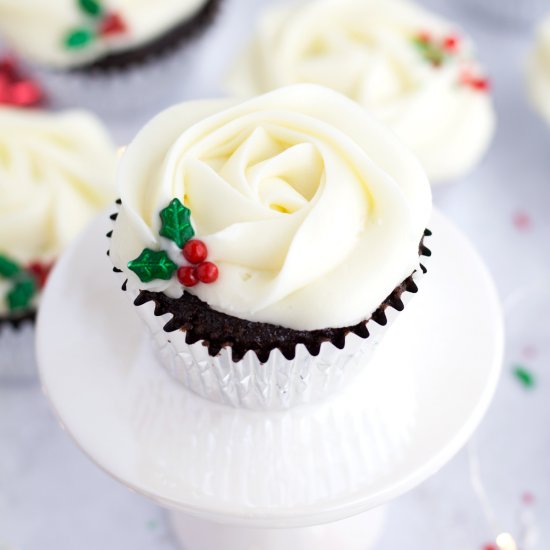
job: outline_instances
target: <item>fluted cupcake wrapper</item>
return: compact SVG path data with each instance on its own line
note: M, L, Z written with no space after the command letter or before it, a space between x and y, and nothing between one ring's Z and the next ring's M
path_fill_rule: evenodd
M17 323L7 320L0 320L0 382L25 382L33 380L36 376L36 367L34 339L35 337L35 327L34 320L29 318Z
M285 409L298 405L319 401L348 384L370 360L384 334L391 325L399 312L389 306L384 310L386 322L383 326L372 319L365 322L370 336L363 338L350 331L346 336L344 348L340 349L330 342L322 342L319 355L312 355L303 344L297 344L295 358L287 359L279 349L272 350L266 362L261 362L254 351L247 352L241 361L233 361L230 347L225 347L215 356L211 356L203 340L190 345L186 341L186 332L182 330L167 332L164 328L172 318L171 313L155 314L156 305L152 300L137 307L137 311L148 327L156 343L161 361L170 374L193 392L211 401L248 409L267 410ZM413 293L405 291L400 296L404 306L413 297ZM415 272L412 277L415 284L421 276L421 272ZM139 292L129 291L130 295L137 299Z

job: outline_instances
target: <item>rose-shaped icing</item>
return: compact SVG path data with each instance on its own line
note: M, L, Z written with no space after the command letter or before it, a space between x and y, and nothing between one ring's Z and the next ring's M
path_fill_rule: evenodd
M0 108L0 255L16 262L24 268L34 262L51 263L97 211L101 209L113 199L116 155L112 142L97 119L86 113L77 111L60 114L4 108ZM0 314L6 310L0 297Z
M356 104L334 91L312 85L295 85L236 105L228 101L187 102L162 113L147 126L125 152L118 172L122 206L114 228L111 251L113 263L127 274L129 287L163 292L179 297L184 290L176 278L142 283L127 266L144 248L168 250L173 261L183 266L182 252L171 242L159 236L161 211L176 197L191 211L191 221L197 237L206 243L210 260L219 267L219 278L213 285L200 284L188 290L219 311L242 318L306 330L350 325L367 318L397 286L419 267L418 246L431 211L430 185L419 163L394 136Z
M531 98L534 105L550 124L550 16L540 25L537 34L535 46L528 64L528 85Z
M30 60L49 66L64 68L69 68L89 63L110 53L133 49L156 39L186 19L191 18L202 9L208 0L89 0L84 2L80 0L0 0L0 34L11 46ZM72 31L80 31L92 33L93 37L82 44L71 47L66 44ZM93 16L94 9L89 13L82 5L91 3L100 6L101 16ZM108 17L116 14L117 22L106 33L102 34Z
M313 82L331 87L345 94L370 110L390 126L421 160L432 182L447 180L463 175L475 165L487 148L494 131L494 115L486 80L475 60L471 41L459 34L453 25L408 2L397 0L318 0L308 3L299 2L267 11L252 42L230 74L228 85L232 92L245 95L260 93L296 82Z

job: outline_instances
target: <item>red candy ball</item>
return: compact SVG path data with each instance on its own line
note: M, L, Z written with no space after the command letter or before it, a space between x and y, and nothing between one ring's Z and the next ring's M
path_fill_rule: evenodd
M446 51L451 52L456 52L458 48L460 40L458 36L454 35L449 35L444 38L443 42L443 46Z
M189 266L183 266L178 269L177 274L178 279L181 284L187 287L192 287L196 285L199 281L196 272L196 268Z
M195 239L190 239L184 246L182 251L184 256L186 260L193 264L199 264L205 260L206 260L208 252L205 244L201 240Z
M214 283L218 278L219 273L218 268L214 263L210 262L204 262L195 268L195 273L197 278L202 282L207 284Z

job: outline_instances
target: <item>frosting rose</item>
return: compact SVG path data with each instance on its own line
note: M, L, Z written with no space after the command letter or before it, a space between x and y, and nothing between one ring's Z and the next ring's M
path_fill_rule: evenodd
M156 39L182 21L192 17L206 4L208 0L117 0L89 0L87 4L98 5L101 15L96 14L94 8L84 9L80 0L0 0L0 35L14 48L30 60L49 66L67 68L81 65L91 62L108 54L134 48ZM84 32L72 47L66 43L73 31ZM85 33L99 34L91 38L84 45ZM106 17L116 14L116 20L106 21ZM105 31L108 22L110 30Z
M58 255L95 213L114 198L114 172L116 160L115 147L97 119L86 113L77 111L60 114L4 108L0 108L0 254L25 265L35 261L50 262Z
M370 110L392 128L420 159L433 182L452 179L462 175L474 166L488 147L494 131L494 114L486 80L475 60L472 44L466 37L459 35L453 25L410 3L398 0L318 0L274 8L267 11L252 42L229 75L228 87L236 94L256 94L297 82L310 82L329 86L343 93Z
M550 125L550 16L540 26L537 33L536 43L528 64L528 86L532 102L537 109L545 118Z
M130 287L181 295L184 290L176 278L142 283L127 266L144 248L168 250L171 259L180 266L184 263L180 248L159 236L161 225L160 212L176 197L190 210L194 232L207 246L210 260L219 267L219 279L213 284L203 284L187 289L218 311L254 321L260 321L304 330L351 325L369 317L388 295L419 266L418 246L432 209L429 183L419 163L389 132L352 101L333 91L313 85L298 85L278 90L237 105L229 101L186 102L159 115L141 132L124 154L118 173L122 205L112 236L111 259L128 277Z

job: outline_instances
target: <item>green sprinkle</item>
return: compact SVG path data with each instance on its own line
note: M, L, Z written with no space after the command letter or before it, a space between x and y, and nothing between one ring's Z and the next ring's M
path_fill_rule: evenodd
M159 525L157 521L154 519L152 519L147 522L147 528L151 531L158 529Z
M171 260L165 251L154 251L146 248L142 252L139 257L133 260L128 263L128 268L136 274L142 282L146 283L156 279L165 280L169 280L177 269L177 265Z
M94 32L89 29L85 28L80 28L72 31L66 36L65 41L65 46L69 49L81 49L85 47L92 42L95 38Z
M87 14L93 17L100 17L103 13L103 9L100 3L96 0L78 0L78 3L81 10Z
M160 217L162 222L162 226L160 231L160 235L172 240L182 249L183 245L194 236L194 231L191 225L190 218L191 213L189 209L184 206L177 198L174 198L167 207L160 212Z
M532 389L535 387L536 383L535 375L523 365L516 365L514 368L513 373L516 379L527 389Z
M10 279L17 275L21 270L20 266L11 260L4 256L0 255L0 276Z
M9 309L12 312L27 309L29 308L37 290L36 284L34 280L30 278L25 278L15 284L7 295L7 301Z

